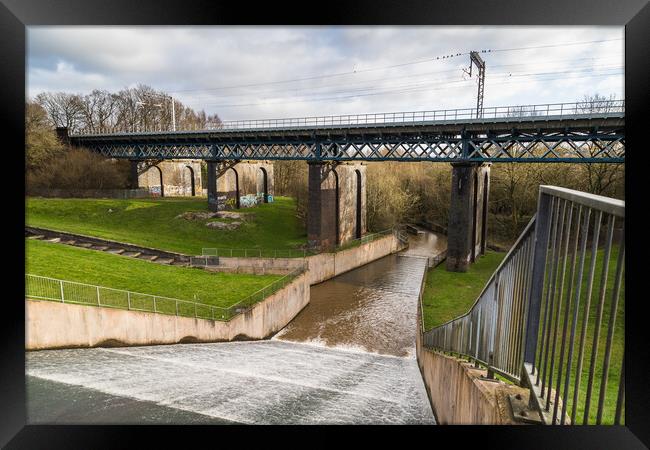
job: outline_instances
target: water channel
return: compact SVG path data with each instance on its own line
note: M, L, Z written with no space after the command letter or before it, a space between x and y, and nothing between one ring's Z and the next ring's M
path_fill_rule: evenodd
M39 351L27 353L27 371L28 423L133 423L366 424L431 424L435 422L414 354L416 308L420 285L429 257L447 249L444 237L431 233L411 234L409 250L379 260L312 287L310 303L286 328L267 341Z

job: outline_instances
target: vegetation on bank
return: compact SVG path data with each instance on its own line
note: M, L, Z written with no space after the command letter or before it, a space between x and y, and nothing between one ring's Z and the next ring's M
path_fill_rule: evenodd
M26 274L37 275L71 281L190 301L218 307L228 307L281 278L281 275L260 275L225 273L213 273L200 269L158 264L148 261L50 242L26 239Z
M428 271L422 301L422 311L424 322L424 329L428 330L466 313L475 301L489 279L505 256L505 253L490 251L486 251L485 255L479 258L476 263L470 265L468 271L463 273L446 271L444 263Z
M26 225L87 235L154 248L193 255L201 254L202 248L273 249L299 248L306 244L306 231L295 215L295 201L288 198L274 197L274 202L236 211L247 217L237 229L229 230L207 227L206 223L217 219L188 220L177 216L189 211L208 211L207 199L202 198L124 199L68 199L31 197L26 199ZM233 222L225 218L223 222Z

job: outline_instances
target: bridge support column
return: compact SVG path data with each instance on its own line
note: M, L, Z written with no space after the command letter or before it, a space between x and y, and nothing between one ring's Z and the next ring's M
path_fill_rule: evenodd
M217 172L218 161L213 161L207 160L207 186L208 206L210 211L217 211L218 209L217 179Z
M474 263L480 254L484 254L486 241L490 165L483 163L464 163L452 163L452 181L448 228L448 245L446 267L447 271L462 272L467 271L469 264Z
M308 245L312 248L322 249L333 248L337 243L337 222L336 218L337 210L337 200L336 183L333 177L328 174L328 164L321 162L308 162L309 167L308 172L308 212L307 221Z
M128 185L129 189L139 189L138 161L137 160L129 160L130 166L129 170Z

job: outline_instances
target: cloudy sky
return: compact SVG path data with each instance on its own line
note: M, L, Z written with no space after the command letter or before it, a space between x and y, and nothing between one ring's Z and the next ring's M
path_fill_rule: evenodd
M469 66L469 51L478 50L486 63L485 107L493 106L575 101L596 93L624 98L624 27L378 27L28 27L27 94L30 98L43 91L86 93L94 89L115 91L142 83L167 92L195 109L218 114L224 120L396 111L408 111L474 107L476 102L476 71L471 78L462 71Z

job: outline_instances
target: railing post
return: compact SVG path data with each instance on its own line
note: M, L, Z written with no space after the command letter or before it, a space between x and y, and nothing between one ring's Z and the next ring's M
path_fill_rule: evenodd
M64 294L63 281L59 281L60 286L61 300L63 304L64 302Z
M99 286L96 286L97 302L98 306L100 306L101 305L100 300Z
M538 339L541 303L544 287L544 283L546 264L546 260L551 219L551 196L540 192L539 196L535 227L534 250L533 254L530 296L528 300L528 312L525 325L524 356L523 363L530 363L534 373L535 356ZM522 379L527 378L523 375Z
M127 307L129 311L131 309L130 292L131 291L127 291Z

